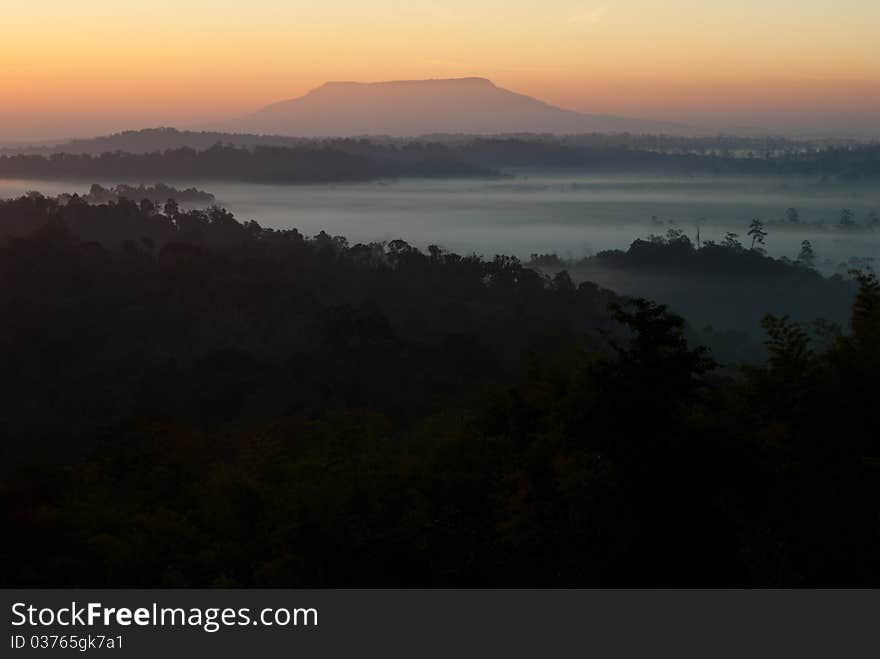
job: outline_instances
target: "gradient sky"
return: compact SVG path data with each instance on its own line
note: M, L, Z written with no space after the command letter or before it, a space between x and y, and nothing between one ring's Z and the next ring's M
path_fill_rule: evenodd
M96 134L122 129L161 125L188 126L245 113L271 102L300 95L328 80L368 81L476 75L490 78L497 84L575 110L675 120L718 128L746 126L838 133L850 130L880 135L880 0L547 0L171 0L0 0L0 140L27 139Z

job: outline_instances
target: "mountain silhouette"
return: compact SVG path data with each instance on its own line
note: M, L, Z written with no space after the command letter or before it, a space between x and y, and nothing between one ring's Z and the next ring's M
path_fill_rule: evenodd
M347 82L328 82L301 97L269 105L253 113L216 127L231 131L312 137L370 135L413 136L442 133L492 134L509 133L553 133L562 134L595 132L682 133L685 127L677 124L607 115L584 114L555 107L537 99L501 88L484 78L458 78L367 83Z

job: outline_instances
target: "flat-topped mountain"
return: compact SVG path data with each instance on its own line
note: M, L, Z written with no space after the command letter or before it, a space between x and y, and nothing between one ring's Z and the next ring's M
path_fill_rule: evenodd
M413 136L438 133L497 134L502 133L542 133L633 132L637 133L682 132L685 127L675 124L607 115L584 114L552 106L537 99L501 88L484 78L459 78L368 83L346 82L329 82L301 97L269 105L252 114L223 124L224 130L303 136L345 136L368 135Z

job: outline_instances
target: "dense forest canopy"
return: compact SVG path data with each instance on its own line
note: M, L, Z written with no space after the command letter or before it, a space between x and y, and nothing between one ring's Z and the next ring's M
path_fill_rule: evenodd
M32 178L87 178L93 180L104 177L157 180L204 179L288 183L305 183L371 180L379 178L449 176L489 176L496 172L454 159L446 149L425 149L404 158L385 157L394 152L363 153L361 148L344 149L328 146L279 147L257 146L251 149L219 145L200 151L188 147L144 154L112 152L95 156L58 153L49 156L21 155L0 157L0 176Z
M582 147L624 147L638 150L683 153L718 154L747 156L751 154L780 154L816 151L832 148L853 148L865 145L865 141L834 139L794 139L778 136L757 136L753 137L723 134L702 136L690 136L604 132L568 135L538 134L512 134L489 136L493 140L510 140ZM354 140L343 138L311 138L270 135L181 130L165 127L137 130L131 130L100 137L76 139L49 145L0 148L0 153L43 155L61 153L98 155L108 152L148 153L183 148L205 150L217 144L222 144L242 148L253 148L257 146L291 147L324 145L331 146L350 143ZM409 144L438 143L449 145L467 144L488 137L484 135L452 134L432 134L419 137L366 136L355 141L403 147Z
M0 513L11 534L0 547L3 586L662 585L880 585L880 422L877 375L880 364L880 283L859 272L848 322L819 336L785 317L765 317L767 361L722 374L711 351L687 341L685 321L655 301L626 299L562 272L546 276L512 258L461 257L434 247L422 252L402 241L352 246L343 237L268 230L219 210L183 212L173 203L64 204L35 195L0 203L0 354L7 374L0 385L0 422L6 433L0 470Z
M843 325L847 322L855 290L852 279L846 272L829 277L822 276L815 268L817 257L809 241L803 241L800 251L793 259L769 257L760 245L745 244L732 232L723 242L701 241L698 245L679 229L670 229L666 236L652 235L645 239L637 239L625 250L610 250L579 259L562 259L554 254L533 255L528 265L551 275L564 270L576 281L596 281L621 293L663 300L697 327L711 326L717 329L756 334L763 316L769 312L789 316L805 324L818 319Z
M163 204L170 200L184 204L213 205L215 201L214 195L192 187L185 189L178 189L162 183L157 183L148 187L142 184L137 186L122 184L106 188L98 184L92 184L88 193L80 197L88 203L101 204L116 202L123 198L138 202L147 200L155 204ZM71 195L65 195L61 198L66 201L71 198Z
M676 174L796 175L850 181L873 180L880 175L880 144L829 146L817 149L770 149L758 152L739 153L724 149L670 147L658 148L636 142L556 140L532 138L475 138L458 142L435 141L329 140L282 146L267 145L239 146L218 143L202 150L183 147L145 153L110 151L99 154L55 152L49 155L17 154L0 156L0 177L40 178L135 179L167 180L202 179L300 183L371 180L400 177L442 177L493 176L514 168L563 168L608 172L657 172Z

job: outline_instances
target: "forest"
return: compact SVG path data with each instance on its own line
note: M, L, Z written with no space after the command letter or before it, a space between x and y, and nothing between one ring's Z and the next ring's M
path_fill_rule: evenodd
M762 318L766 359L722 370L712 349L688 340L688 323L659 300L625 298L561 271L549 275L509 257L459 256L434 246L422 251L400 240L351 245L343 237L266 229L217 209L183 212L174 201L89 204L73 196L66 204L34 194L0 203L0 352L6 376L0 384L0 423L5 433L0 462L0 512L7 535L0 548L0 582L4 587L389 586L548 586L603 585L880 586L880 427L877 375L880 364L880 284L872 274L853 271L847 322L820 331L781 315ZM723 244L697 256L720 269L778 268L745 250ZM667 243L630 256L608 255L604 259L639 259L682 246Z
M845 262L837 269L843 271L826 278L816 270L817 254L809 240L804 240L795 258L770 258L762 245L768 232L761 220L753 220L751 231L761 237L761 243L742 242L736 234L729 231L722 242L707 240L696 244L680 229L670 228L665 235L653 235L633 241L627 250L608 250L580 259L563 259L555 254L533 254L527 265L552 275L565 270L575 281L595 281L626 294L659 299L686 318L696 330L709 326L717 330L732 330L754 336L761 334L760 321L768 312L788 316L801 323L812 324L817 320L843 325L847 324L856 287ZM863 270L872 271L872 263L854 259Z
M668 153L761 156L817 152L830 149L851 149L866 146L866 141L847 139L811 139L800 137L796 139L769 135L753 137L729 134L691 136L664 134L618 133L588 133L567 135L543 134L502 134L493 136L437 133L420 137L398 137L371 135L362 139L342 138L312 138L274 135L181 130L170 127L160 127L125 131L97 137L76 139L35 146L0 147L0 154L45 155L56 153L99 155L110 152L125 152L139 154L186 148L202 151L219 144L241 148L253 148L257 146L287 147L312 146L346 146L354 143L402 147L413 144L433 143L453 146L469 144L479 141L528 143L585 148L609 147Z
M761 152L744 148L758 145L746 140L741 150L731 150L727 141L683 142L671 138L657 141L586 138L543 139L539 136L514 137L476 137L454 140L436 138L421 140L346 139L295 141L287 138L279 144L252 144L239 138L230 143L219 141L208 147L183 146L148 152L107 151L97 154L87 152L19 153L0 155L0 177L89 179L216 180L283 183L319 183L404 178L445 177L490 177L502 175L515 168L564 169L598 172L651 172L675 175L731 175L798 176L849 182L874 181L880 174L880 144L823 144L815 147L768 141Z
M163 204L170 199L180 204L214 205L215 201L214 195L193 187L180 190L162 183L157 183L151 186L140 185L136 186L122 184L106 188L98 184L92 184L88 193L80 196L84 202L95 204L117 202L122 198L137 201L147 200L155 204ZM61 198L66 202L72 195L66 194Z

